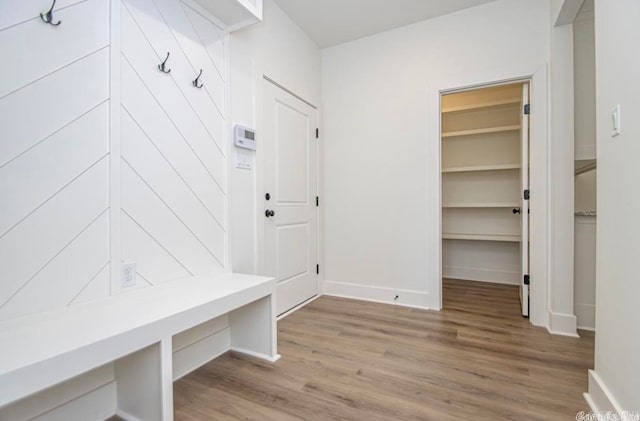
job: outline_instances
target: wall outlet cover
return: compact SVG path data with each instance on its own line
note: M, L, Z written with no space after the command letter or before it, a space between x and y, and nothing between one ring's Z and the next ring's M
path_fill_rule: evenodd
M121 269L121 288L127 288L132 287L136 285L136 274L137 266L135 262L130 263L126 263L122 264Z

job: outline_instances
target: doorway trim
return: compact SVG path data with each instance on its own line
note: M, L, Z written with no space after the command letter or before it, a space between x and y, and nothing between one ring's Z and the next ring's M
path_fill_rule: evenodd
M550 248L551 244L550 219L551 212L550 185L549 104L548 63L535 68L495 69L478 73L472 76L468 75L448 76L427 86L427 215L427 250L429 307L435 310L442 310L442 219L441 128L441 96L448 93L508 83L530 81L531 85L530 186L532 194L530 226L534 228L531 230L530 271L533 288L531 289L530 322L537 326L548 326L548 297L550 273Z

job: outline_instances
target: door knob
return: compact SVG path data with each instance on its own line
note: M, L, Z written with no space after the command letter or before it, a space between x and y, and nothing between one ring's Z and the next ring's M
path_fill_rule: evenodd
M519 208L515 208L512 210L513 214L519 214L521 213L521 209Z
M269 217L273 217L275 216L275 212L272 210L268 210L268 208L265 212L265 215L268 219Z

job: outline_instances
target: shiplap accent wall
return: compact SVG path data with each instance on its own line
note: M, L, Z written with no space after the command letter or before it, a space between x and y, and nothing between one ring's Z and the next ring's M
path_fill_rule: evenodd
M0 41L4 62L0 87L0 267L4 268L0 285L0 321L120 293L119 282L120 262L137 262L137 287L146 287L197 274L225 271L228 266L227 205L227 143L225 61L225 34L208 15L178 0L128 0L118 4L120 23L111 26L111 2L102 0L58 0L53 17L63 23L56 27L43 23L37 13L49 10L50 0L0 1ZM113 78L110 45L112 27L119 28L120 76ZM120 133L111 133L111 96L120 100ZM110 252L110 232L119 233L118 253ZM171 52L167 65L171 73L161 73L157 66ZM119 191L120 206L109 203L111 190ZM191 84L202 68L202 90ZM111 157L110 146L116 141L121 154ZM110 212L120 212L120 218L111 218Z
M55 27L43 23L37 13L48 10L51 2L35 0L16 2L5 0L0 2L0 43L4 62L0 87L0 231L0 266L3 272L0 287L0 320L52 309L109 294L109 150L109 3L101 0L72 1L60 2L55 18L63 21L63 25Z
M195 10L175 0L127 0L122 3L122 105L121 116L122 138L122 236L124 260L138 262L139 285L153 285L178 278L225 270L227 257L226 187L227 182L225 124L224 33ZM157 64L165 59L168 51L170 55L167 65L171 72L166 74L158 71ZM195 88L192 82L203 69L202 89Z
M176 0L57 0L53 21L63 21L57 28L43 23L38 13L48 11L52 0L0 1L0 46L4 61L0 89L0 321L126 292L120 288L120 263L137 262L137 289L193 275L226 271L228 263L226 78L226 35L214 18L194 4ZM111 363L1 410L0 419L104 419L115 412L116 384ZM229 333L226 315L175 337L174 370L177 379L228 348ZM170 51L169 74L161 73L157 67ZM202 68L201 90L191 84Z

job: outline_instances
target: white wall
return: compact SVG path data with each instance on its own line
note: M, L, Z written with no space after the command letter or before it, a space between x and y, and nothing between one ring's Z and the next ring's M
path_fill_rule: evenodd
M596 230L597 219L595 215L575 216L574 261L574 274L575 278L574 299L575 312L577 319L578 328L591 330L595 329L596 299ZM597 169L575 176L575 212L594 212L597 207L596 179Z
M601 410L608 410L615 406L619 410L638 411L640 406L640 325L637 312L640 293L637 262L640 252L638 211L640 207L640 196L634 193L640 174L638 159L640 152L640 119L636 118L640 111L638 75L640 71L640 57L637 53L637 41L640 37L640 28L637 23L640 16L640 3L635 0L595 1L596 52L598 195L596 318L595 372L590 379L589 396ZM618 103L622 107L622 135L611 138L611 111Z
M575 160L581 160L596 159L596 93L595 84L596 80L595 57L595 33L593 7L593 0L586 0L573 25L574 41L574 54L575 130Z
M575 211L595 211L597 207L597 170L595 169L582 174L575 176Z
M316 106L320 105L320 50L294 22L271 0L266 0L264 4L264 22L234 33L230 35L230 41L231 123L260 128L262 116L261 92L264 74ZM230 163L233 167L231 177L232 259L234 272L258 273L260 269L258 262L258 238L261 234L264 203L262 199L256 202L256 197L262 193L262 178L260 173L259 160L261 151L258 151L258 160L252 152L238 151L237 153L249 154L255 165L252 170L236 169L234 159L236 151L231 151ZM256 137L260 146L260 131Z
M548 2L533 2L518 0L496 2L376 35L323 51L323 86L326 211L325 240L326 279L325 288L328 292L394 302L395 295L400 295L400 303L425 306L429 292L427 242L428 219L427 116L427 86L435 82L458 75L471 79L516 66L545 69L549 58L550 11ZM539 206L546 194L544 187L533 194L540 198L534 206ZM546 268L538 277L537 282L546 282ZM539 104L538 110L546 110L546 104ZM546 229L541 225L541 235L546 236ZM539 250L541 256L546 255L546 250Z

